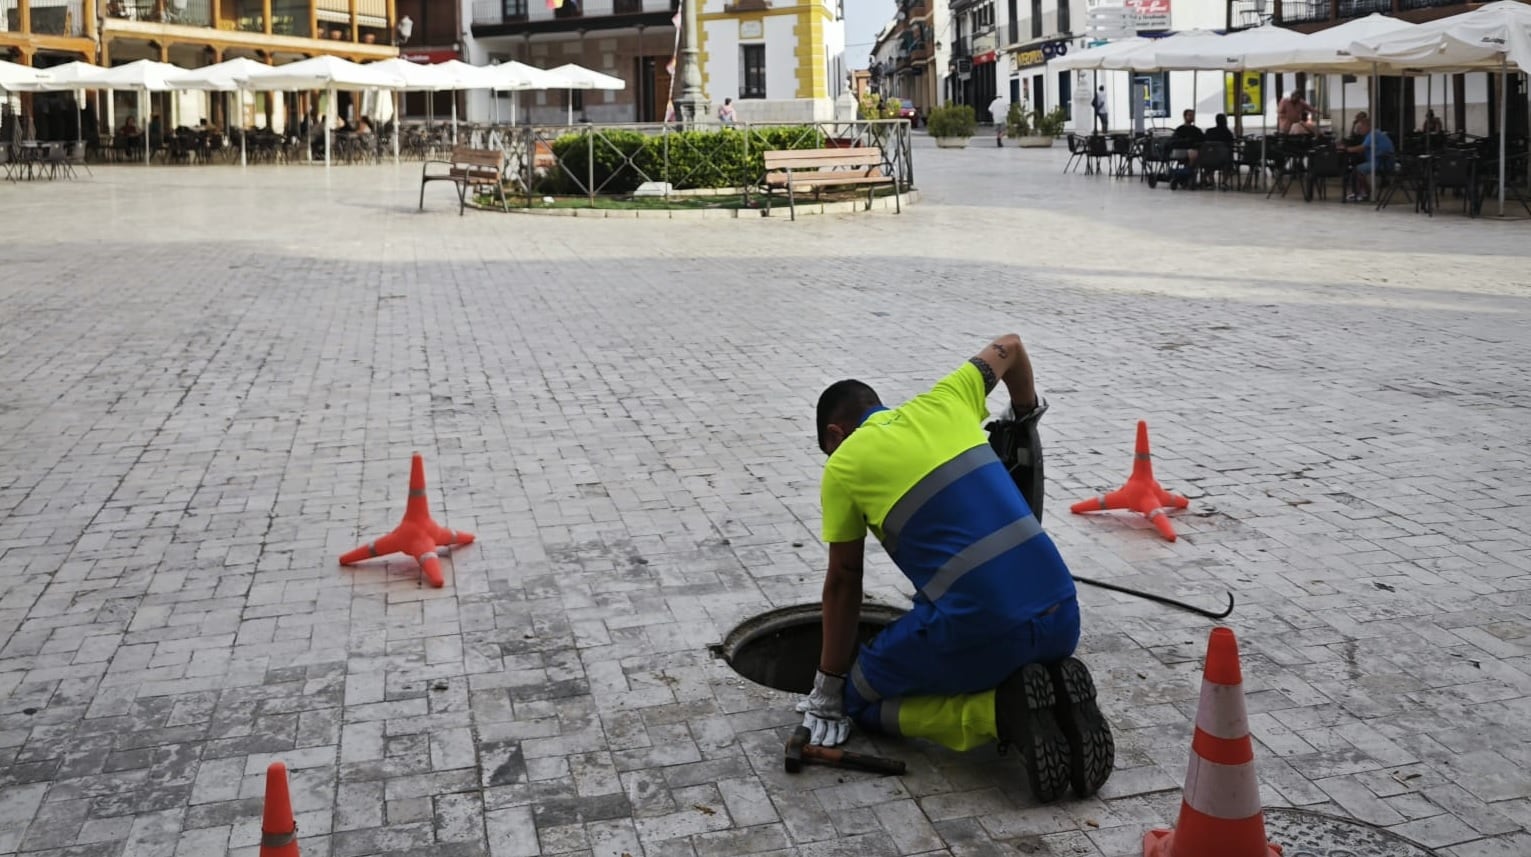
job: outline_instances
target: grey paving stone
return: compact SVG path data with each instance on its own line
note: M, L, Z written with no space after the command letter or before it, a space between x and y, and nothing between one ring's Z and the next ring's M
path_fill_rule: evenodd
M1049 531L1076 572L1212 605L1232 589L1264 802L1357 816L1437 846L1449 857L1522 857L1531 820L1531 531L1524 420L1528 399L1524 225L1229 194L1163 194L1133 181L1061 174L1060 152L937 151L917 138L923 201L903 215L825 216L800 223L415 215L410 168L104 168L83 182L19 184L3 192L11 244L0 294L0 853L255 856L266 764L287 761L305 856L423 855L1038 854L1108 857L1137 853L1143 829L1175 820L1200 686L1207 622L1122 595L1084 588L1082 648L1118 737L1118 770L1096 799L1033 806L1013 759L858 737L858 747L907 759L910 775L884 780L820 769L786 776L778 760L794 698L741 680L705 651L741 619L775 606L817 601L823 572L811 403L825 381L859 375L901 401L1007 328L1025 336L1048 400ZM408 559L338 568L335 558L398 521L412 451L425 454L433 515L480 538L445 561L447 588L425 589ZM1194 499L1170 545L1132 516L1069 516L1065 505L1123 480L1136 419L1150 422L1159 480ZM874 549L865 591L885 603L907 604L908 583Z

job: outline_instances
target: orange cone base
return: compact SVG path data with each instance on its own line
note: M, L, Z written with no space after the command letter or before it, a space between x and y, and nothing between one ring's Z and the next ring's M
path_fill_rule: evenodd
M393 531L377 540L361 546L341 556L339 563L349 566L366 559L402 552L415 558L420 565L422 576L432 587L439 588L445 584L438 555L439 549L471 544L475 538L472 533L447 529L438 524L430 517L426 500L423 461L419 454L414 454L412 462L409 497L404 518Z
M1256 844L1253 849L1235 850L1218 845L1215 852L1197 852L1193 849L1182 849L1185 853L1177 853L1174 847L1175 830L1154 829L1146 832L1143 843L1143 857L1270 857L1282 857L1282 846L1268 842Z
M1129 510L1145 515L1166 540L1175 541L1178 537L1164 509L1186 509L1190 503L1185 497L1165 491L1153 476L1146 423L1140 420L1137 429L1136 455L1131 475L1123 487L1105 495L1078 502L1071 506L1071 512L1077 514L1113 510Z

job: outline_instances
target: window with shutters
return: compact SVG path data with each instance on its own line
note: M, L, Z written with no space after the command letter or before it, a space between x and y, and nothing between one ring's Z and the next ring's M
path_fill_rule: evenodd
M741 44L741 89L739 97L743 99L766 99L766 57L764 44Z

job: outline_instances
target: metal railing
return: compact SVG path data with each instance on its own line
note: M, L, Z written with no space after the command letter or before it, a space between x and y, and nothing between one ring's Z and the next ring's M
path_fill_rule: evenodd
M1284 0L1280 3L1278 24L1296 24L1330 20L1331 4L1326 0Z
M83 35L83 3L78 0L35 0L31 6L31 33L41 35L74 36Z
M1340 0L1339 7L1339 17L1343 19L1363 17L1375 13L1388 13L1392 11L1393 5L1392 0Z
M689 131L674 125L633 124L615 125L473 125L459 131L459 144L504 151L507 159L506 173L529 204L544 195L588 198L627 196L643 182L664 183L664 192L706 189L749 195L763 180L763 152L783 149L873 147L880 149L883 174L896 177L900 191L914 187L910 124L905 120L799 123L740 123L732 127L702 126ZM401 150L407 155L427 158L450 146L439 129Z
M211 0L166 0L164 8L166 22L190 26L210 26L212 22L212 13Z

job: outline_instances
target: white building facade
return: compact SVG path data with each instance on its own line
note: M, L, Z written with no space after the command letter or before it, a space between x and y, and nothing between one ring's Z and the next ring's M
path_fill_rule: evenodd
M546 69L572 62L625 80L628 88L618 91L500 93L496 100L484 91L471 94L467 117L473 122L510 121L513 100L518 121L551 124L566 122L571 106L575 120L604 124L664 122L669 103L681 94L677 21L683 20L678 0L564 0L558 9L548 9L544 0L462 0L470 5L471 34L464 43L469 62L480 65L515 60ZM787 5L778 0L697 0L699 57L703 89L714 114L725 98L732 98L740 121L806 121L834 119L834 99L848 87L843 16L840 0L811 0L800 5Z

